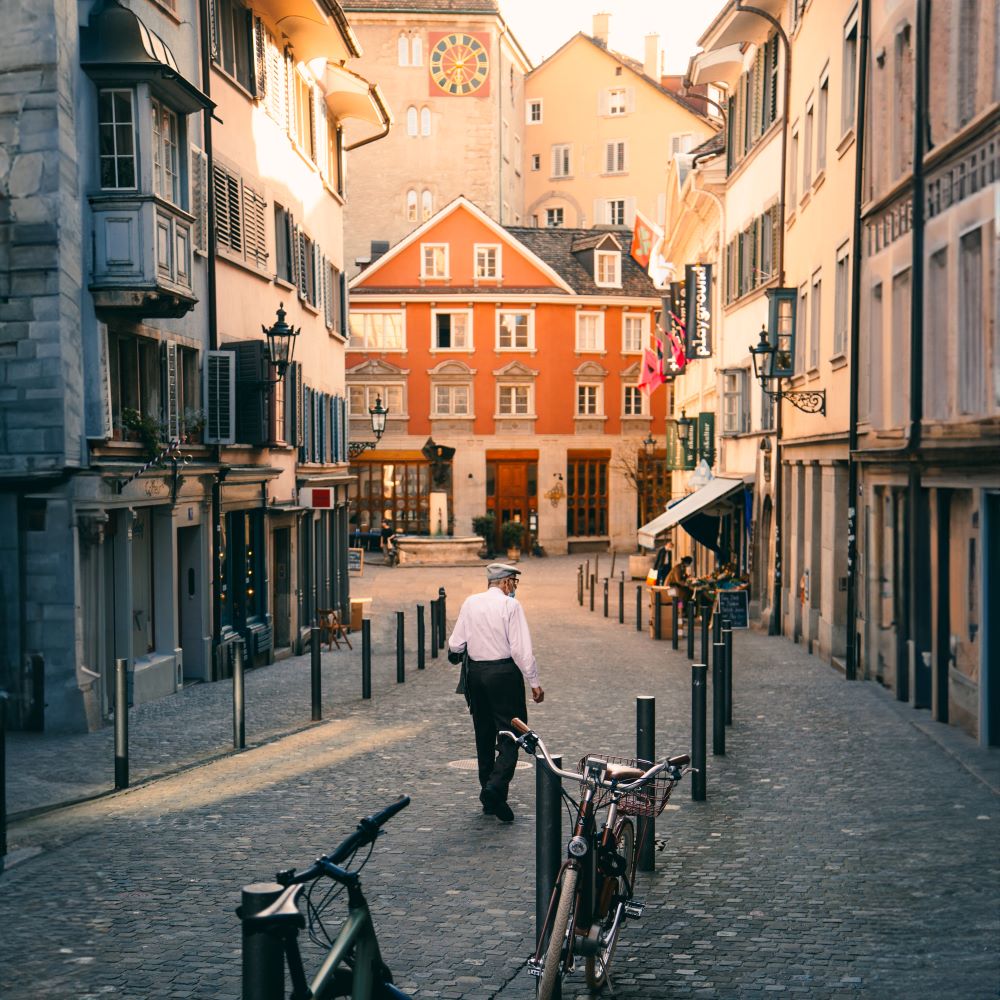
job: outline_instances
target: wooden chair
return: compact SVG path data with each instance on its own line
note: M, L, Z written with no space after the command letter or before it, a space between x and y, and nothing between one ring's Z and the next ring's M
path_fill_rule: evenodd
M341 640L346 643L349 649L353 649L349 638L340 618L340 612L336 610L318 610L318 618L320 630L320 643L326 642L331 651L334 645L339 649Z

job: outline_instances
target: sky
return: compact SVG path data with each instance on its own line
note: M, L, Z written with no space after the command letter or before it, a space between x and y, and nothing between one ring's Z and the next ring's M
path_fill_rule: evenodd
M686 70L690 56L698 50L697 39L724 5L724 0L498 0L501 11L516 37L536 66L579 31L591 35L593 13L604 12L610 13L609 47L641 61L644 55L644 37L650 33L659 33L661 50L665 53L665 72L681 73Z

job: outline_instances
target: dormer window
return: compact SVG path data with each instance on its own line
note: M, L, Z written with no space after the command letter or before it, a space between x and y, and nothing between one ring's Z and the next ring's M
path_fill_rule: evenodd
M595 254L595 284L601 287L621 288L621 254L617 251L603 251L597 250Z

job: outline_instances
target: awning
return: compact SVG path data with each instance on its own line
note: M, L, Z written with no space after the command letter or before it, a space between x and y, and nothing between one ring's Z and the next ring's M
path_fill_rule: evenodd
M740 44L733 44L719 48L714 48L710 51L699 53L690 60L689 77L693 85L721 82L730 82L738 78L743 70L744 59Z
M340 6L327 0L255 0L254 9L270 20L291 42L295 60L308 63L317 58L323 58L338 63L361 56L361 47Z
M744 489L744 481L740 479L716 478L703 487L675 502L656 518L640 528L637 534L638 545L645 548L655 549L663 542L666 531L697 513L711 513L714 506L727 500L731 495Z
M392 115L377 85L370 82L352 71L328 61L324 70L322 81L327 106L337 119L355 118L379 127L386 126L392 122Z

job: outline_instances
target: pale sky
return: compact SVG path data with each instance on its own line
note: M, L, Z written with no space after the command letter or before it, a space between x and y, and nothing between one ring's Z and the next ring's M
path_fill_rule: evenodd
M665 52L665 72L680 73L686 70L690 56L697 51L697 39L724 5L724 0L498 0L501 11L518 40L536 66L579 31L592 35L592 15L603 11L610 14L609 47L642 62L644 55L644 37L650 33L659 33L661 51Z

